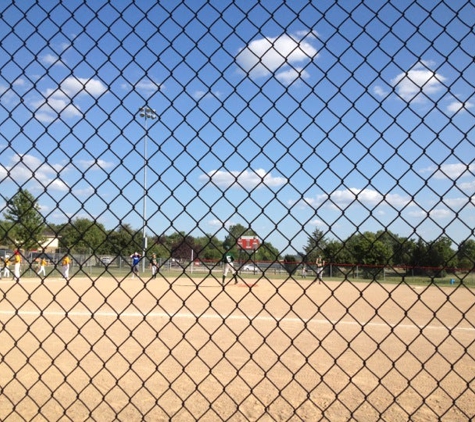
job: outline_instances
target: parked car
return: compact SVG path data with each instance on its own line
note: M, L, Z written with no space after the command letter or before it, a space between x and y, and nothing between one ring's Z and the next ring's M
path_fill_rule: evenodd
M9 257L13 255L14 251L10 249L1 248L0 251L0 256L1 258L5 258L6 256L10 256Z
M254 265L250 264L247 264L241 267L242 272L243 271L259 272L263 271L260 268Z
M31 263L39 262L44 258L45 258L48 264L54 264L54 260L52 256L46 253L40 252L30 252L26 258Z
M111 264L113 262L114 258L112 257L102 257L101 259L100 257L100 262L105 266L107 266Z

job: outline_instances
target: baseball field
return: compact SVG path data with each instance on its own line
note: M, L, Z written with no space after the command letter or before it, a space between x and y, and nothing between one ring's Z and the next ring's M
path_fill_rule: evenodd
M309 280L275 279L257 275L239 279L239 283L222 286L216 277L186 276L145 280L128 276L121 278L75 276L68 282L59 277L27 277L16 283L10 280L0 280L0 388L0 420L5 421L170 421L275 421L348 421L429 421L433 420L466 421L475 416L475 291L463 286L388 284L331 280L321 284Z

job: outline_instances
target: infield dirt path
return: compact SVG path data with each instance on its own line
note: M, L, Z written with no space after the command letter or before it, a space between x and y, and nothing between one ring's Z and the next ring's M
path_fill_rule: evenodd
M119 281L105 277L94 281L75 277L68 285L62 279L48 279L43 285L36 279L25 279L19 284L1 281L0 383L0 420L149 421L217 421L291 420L430 421L435 420L466 421L475 415L475 328L474 292L464 288L419 287L342 282L320 284L304 281L257 279L222 288L214 278L200 279L181 278L174 280L156 279L143 284L138 278Z

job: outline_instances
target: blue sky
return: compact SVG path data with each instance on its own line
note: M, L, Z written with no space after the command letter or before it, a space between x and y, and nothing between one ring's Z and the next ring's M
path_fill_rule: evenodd
M279 249L300 251L315 227L340 240L357 231L388 229L403 236L420 236L429 241L444 233L457 242L472 236L475 223L475 143L474 139L475 87L475 5L467 1L434 2L430 1L294 1L290 2L208 1L117 2L72 0L57 6L53 1L26 1L0 5L3 23L0 27L0 175L2 195L8 199L21 185L39 198L39 204L48 222L59 224L78 217L95 219L112 229L121 221L142 229L145 131L147 127L147 232L161 234L179 230L199 236L210 232L223 239L229 226L238 223L249 226ZM154 109L158 120L140 118L139 109L145 105Z

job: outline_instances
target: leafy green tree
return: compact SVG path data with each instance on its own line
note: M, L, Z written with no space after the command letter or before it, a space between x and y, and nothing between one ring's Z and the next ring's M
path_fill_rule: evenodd
M424 273L421 267L427 267L429 264L428 249L428 245L422 238L418 238L418 239L415 243L413 253L411 259L411 265L413 269L414 274L420 274Z
M228 232L222 244L223 248L220 259L224 256L225 252L230 251L235 257L239 257L239 261L244 255L244 262L251 258L249 257L247 252L243 252L241 248L237 244L239 238L243 236L258 236L252 229L247 228L240 224L236 224L229 227Z
M61 231L60 246L77 253L88 254L102 254L106 249L106 243L107 235L105 227L101 224L85 218L78 218L63 227Z
M388 230L383 230L376 232L376 239L380 241L389 247L392 251L391 262L397 265L400 264L406 264L410 262L413 253L414 247L414 241L410 239L398 236L399 235L395 234Z
M359 233L351 236L346 240L345 245L350 255L351 263L362 265L387 265L390 263L392 255L392 249L388 244L378 239L375 233L369 232L362 233Z
M242 236L258 236L252 229L246 228L240 224L229 226L228 233L223 242L223 247L227 250L233 249L236 251L238 239Z
M294 274L299 264L296 257L293 255L288 254L284 256L284 267L290 276Z
M347 249L346 249L341 241L334 239L327 242L323 250L322 259L327 262L338 263L350 263L350 256Z
M186 260L190 260L192 255L197 256L195 243L194 238L190 235L184 233L186 232L177 232L168 237L169 245L170 243L171 256L172 258Z
M442 236L430 243L429 251L430 261L430 265L434 267L451 268L451 269L457 265L457 256L456 252L452 248L452 240L446 236Z
M426 275L438 277L444 277L447 273L446 268L456 266L457 260L456 261L457 254L452 248L452 242L447 236L441 236L441 237L431 242L427 242L420 238L416 241L412 260L413 270L415 274Z
M9 237L9 234L11 230L12 224L13 223L4 220L0 220L0 244L6 246L11 244L12 243Z
M305 256L304 260L308 262L315 262L318 256L323 256L323 253L328 243L327 239L325 238L326 234L320 229L316 228L307 239L307 243L304 248L304 252Z
M9 244L22 249L27 250L38 249L46 239L43 233L46 226L44 219L40 212L40 207L35 197L28 191L20 188L16 195L6 201L6 210L3 217L11 224L3 228L7 230L3 234L4 239L8 239Z
M141 251L142 247L142 233L135 230L128 224L121 224L113 230L107 233L107 240L111 254L119 256L123 255L127 256L137 251L137 252Z
M210 260L217 261L221 260L223 254L222 250L223 250L222 242L213 235L209 234L205 236L195 238L195 243L197 258L204 260Z
M239 238L243 236L255 236L260 239L260 238L256 232L250 228L247 228L240 224L237 224L229 227L228 234L222 243L223 251L221 257L224 253L224 252L229 250L237 256L242 256L245 262L246 261L251 258L257 261L263 261L272 262L280 260L280 253L270 242L262 241L260 247L255 251L251 251L241 250L237 244Z
M466 270L473 270L475 263L475 240L471 239L467 239L460 243L457 251L458 265L461 269Z
M48 222L46 224L45 232L50 232L48 233L53 234L56 236L58 236L57 235L65 225L66 224L56 224Z
M170 247L167 247L166 240L166 236L155 236L148 240L148 249L147 253L150 257L154 252L158 258L162 260L167 260L170 256Z
M349 254L350 262L351 263L362 267L364 277L376 279L383 275L384 267L385 266L391 263L392 251L391 247L386 243L378 239L375 233L369 232L365 232L363 233L358 233L351 236L345 242L345 246Z
M256 252L256 256L255 257L256 261L275 262L279 261L280 259L280 253L277 248L276 248L269 242L263 241L260 246Z

